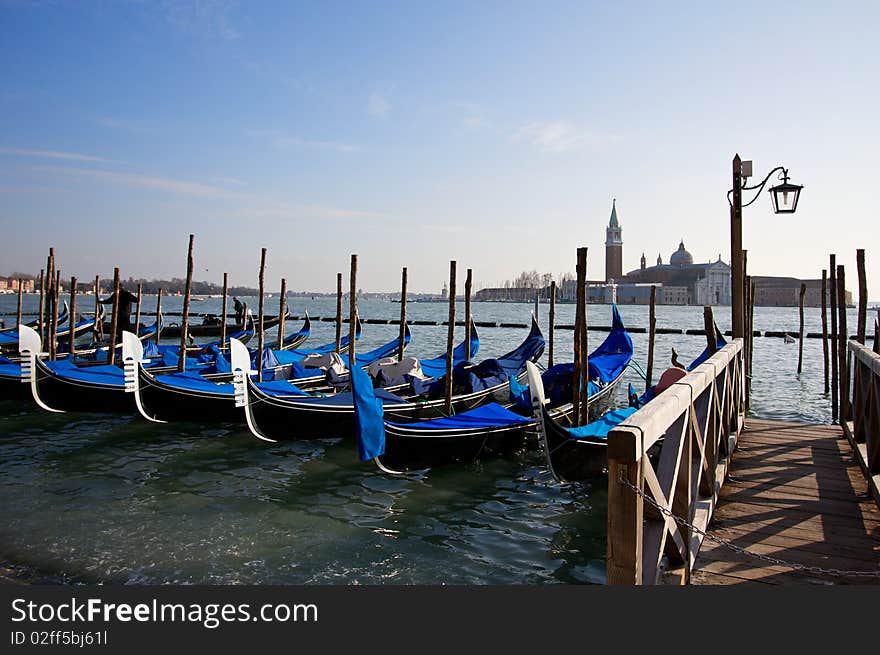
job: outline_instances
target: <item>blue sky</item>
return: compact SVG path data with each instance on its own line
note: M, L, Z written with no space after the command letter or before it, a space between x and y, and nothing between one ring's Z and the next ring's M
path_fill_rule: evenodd
M35 2L0 0L0 272L40 270L48 245L55 245L64 275L108 275L117 264L126 278L182 276L188 233L196 233L196 277L219 281L226 270L235 284L256 284L260 247L268 247L269 280L286 276L292 289L332 290L352 251L360 255L360 285L367 290L394 290L406 265L413 291L439 291L452 258L472 269L478 286L490 286L529 268L558 274L573 270L576 246L589 246L589 276L604 275L604 227L616 197L624 241L624 269L636 268L642 252L667 259L682 237L697 261L729 256L729 218L726 199L733 153L753 160L761 177L778 163L789 167L793 182L806 185L795 217L773 216L767 196L745 210L744 241L752 273L817 277L834 250L855 287L855 248L866 247L871 298L880 297L876 188L880 57L874 32L880 20L877 2L688 3L362 2Z

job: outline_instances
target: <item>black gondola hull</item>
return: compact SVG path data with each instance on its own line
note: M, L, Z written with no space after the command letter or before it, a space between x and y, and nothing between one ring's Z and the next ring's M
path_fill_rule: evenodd
M41 401L51 409L68 412L130 413L136 411L133 395L125 392L124 387L89 383L69 379L52 371L41 361L37 359L35 369L37 392Z
M151 419L165 422L234 423L241 423L245 420L242 409L235 406L234 395L220 393L214 394L178 388L164 383L148 373L142 367L138 367L140 404L143 411Z

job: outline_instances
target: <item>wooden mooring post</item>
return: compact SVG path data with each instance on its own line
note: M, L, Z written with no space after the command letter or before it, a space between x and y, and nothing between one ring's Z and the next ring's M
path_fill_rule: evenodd
M865 344L867 316L867 307L868 301L865 262L865 253L864 249L857 249L856 254L857 271L859 286L858 322L857 329L857 341L861 344Z
M17 331L22 323L23 299L23 279L19 278L18 281L17 303L15 328Z
M357 309L357 278L358 256L352 253L350 261L350 291L349 314L349 336L348 351L349 369L352 370L357 365L356 356L356 335L358 318Z
M101 304L100 301L101 288L100 283L100 276L96 274L94 285L94 297L95 295L94 312L95 322L93 332L94 340L98 341L103 339L103 320L100 315Z
M398 361L402 361L404 356L405 344L406 323L407 305L407 293L408 271L407 267L403 267L401 275L400 315L399 335L398 344Z
M45 339L44 332L45 334L44 315L45 291L45 273L44 269L40 269L40 289L38 315L38 329L44 349L45 347Z
M802 372L803 364L804 325L804 304L806 289L806 284L802 282L799 293L799 347L798 356L797 375L800 376Z
M718 348L717 347L718 342L715 330L712 306L704 306L704 328L707 341L707 345L709 356L714 355Z
M156 318L157 324L157 328L155 340L157 346L159 345L161 337L162 324L161 315L161 306L163 290L160 286L157 291Z
M822 269L821 296L821 313L823 352L824 393L827 395L829 392L829 361L828 330L827 301L827 269Z
M281 285L279 305L279 315L277 343L277 349L281 350L284 344L285 321L286 305L286 297L287 291L286 282L286 278L281 278Z
M831 358L831 400L832 422L836 423L838 419L839 399L838 400L839 388L839 377L838 372L839 358L837 354L838 324L837 298L838 294L836 259L836 254L831 254L829 258L829 278L830 300L831 328L832 349L833 355Z
M77 284L77 278L73 275L70 282L70 301L69 314L70 318L69 323L70 329L68 339L69 337L69 354L72 360L75 356L76 349L75 344L76 335L75 330L77 321L76 320L76 306Z
M465 357L466 361L470 361L472 357L470 340L471 336L471 323L472 319L471 308L472 276L472 269L468 268L466 272L465 289L465 349L466 353Z
M549 341L548 360L548 367L552 367L554 363L555 323L556 291L556 281L552 280L550 286L550 303L548 321L549 319L548 336Z
M612 430L608 437L607 552L606 580L608 584L656 584L662 581L687 582L705 530L711 520L745 416L744 389L744 339L735 339L645 407ZM699 531L692 531L656 510L643 500L647 497ZM656 446L663 437L657 458L647 456L648 450Z
M139 334L140 329L141 311L143 295L143 287L142 283L138 283L137 288L137 306L134 327L134 333Z
M53 292L53 311L51 329L52 337L51 341L52 345L52 359L57 360L59 343L58 333L60 297L61 283L61 271L56 269L55 282Z
M588 388L589 376L588 353L587 305L587 287L586 280L587 258L588 248L582 247L577 249L577 284L576 313L574 343L574 365L572 391L573 397L573 405L572 418L574 426L579 426L588 422L589 413L588 408Z
M645 391L648 391L652 385L654 357L654 351L656 335L656 293L657 289L655 285L652 285L650 295L649 311L648 344L646 371Z
M111 326L109 358L109 364L114 366L116 359L116 353L117 335L119 316L120 273L118 266L114 268L112 299Z
M220 347L221 351L229 347L228 346L226 337L227 335L227 314L228 292L228 272L223 272L223 282L221 308L221 334ZM246 321L246 316L244 320Z
M849 384L849 379L846 355L847 349L848 334L846 308L845 285L845 269L844 265L837 265L837 297L838 319L838 369L839 387L838 391L839 405L838 417L842 426L850 417L848 404Z
M342 286L342 280L343 276L341 272L337 274L337 292L336 315L335 344L335 352L340 353L341 348L342 312L342 299L343 295Z
M448 333L447 338L445 391L444 400L444 411L447 415L451 414L452 408L453 374L453 360L456 300L456 268L457 262L453 259L450 263L449 294Z
M257 381L263 382L262 373L262 367L264 343L264 318L265 302L264 291L265 269L267 249L262 247L259 274L259 300L258 304L259 316L258 341L257 362Z
M185 286L181 325L181 329L178 365L178 371L185 371L186 363L189 314L193 271L194 266L193 257L194 235L190 233L189 238L187 256L187 270Z

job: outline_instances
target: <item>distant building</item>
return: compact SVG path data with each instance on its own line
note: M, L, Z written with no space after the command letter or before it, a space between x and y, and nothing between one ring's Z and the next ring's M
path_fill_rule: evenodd
M19 279L12 277L0 277L0 293L18 293ZM33 279L24 279L22 282L22 288L24 293L33 293L35 290L35 283Z
M753 276L752 279L755 284L755 306L772 306L795 307L799 305L800 288L802 283L806 285L804 304L809 307L821 307L822 302L821 293L821 279L809 279L803 280L789 277ZM845 302L849 307L853 304L852 291L845 291Z
M663 264L659 254L656 266L647 267L645 255L642 255L640 268L626 274L620 282L624 283L645 284L658 284L663 286L664 304L731 305L731 275L729 265L721 260L720 254L716 262L694 263L693 256L686 249L682 239L678 248L670 257L668 264Z
M606 229L606 237L605 282L619 281L622 276L622 228L620 227L616 210L616 199L614 199L609 224Z

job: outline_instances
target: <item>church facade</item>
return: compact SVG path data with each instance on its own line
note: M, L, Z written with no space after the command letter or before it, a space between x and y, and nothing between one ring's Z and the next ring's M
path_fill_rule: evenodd
M606 233L606 284L615 286L614 296L622 303L646 303L651 286L658 286L658 301L665 304L731 305L731 268L719 255L718 260L695 264L692 254L687 251L682 239L677 250L670 255L667 265L663 263L662 257L658 254L656 265L649 267L643 252L639 268L622 275L622 253L623 249L622 230L616 208L615 199Z

